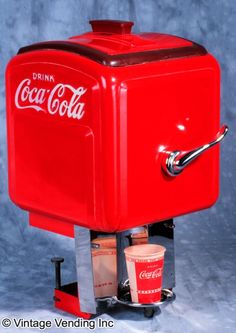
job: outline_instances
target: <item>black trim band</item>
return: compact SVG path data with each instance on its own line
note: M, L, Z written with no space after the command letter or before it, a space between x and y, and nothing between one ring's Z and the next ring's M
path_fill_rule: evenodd
M105 66L118 67L133 65L142 63L180 58L194 56L201 56L207 54L207 50L202 46L198 44L194 43L190 46L176 48L146 51L122 54L110 55L100 51L80 44L74 43L67 41L51 41L49 42L45 42L33 44L19 49L18 54L34 51L41 50L60 50L75 53L84 56Z

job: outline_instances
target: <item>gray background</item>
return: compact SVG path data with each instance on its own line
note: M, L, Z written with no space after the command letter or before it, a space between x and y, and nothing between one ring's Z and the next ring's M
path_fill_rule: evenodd
M123 19L135 21L134 31L157 31L179 35L203 44L219 60L222 71L222 120L230 125L230 133L222 146L221 155L221 196L216 205L211 209L176 219L176 266L177 273L176 302L163 310L162 314L150 320L144 319L141 313L125 309L112 310L102 318L113 318L116 322L116 332L125 330L129 332L169 332L173 333L192 332L235 332L236 320L236 261L235 256L236 246L235 207L236 153L235 144L236 92L236 0L216 0L212 1L196 0L168 0L164 1L136 0L88 0L84 1L68 0L43 1L17 0L0 0L0 318L5 316L44 319L59 317L72 318L53 309L51 300L54 284L53 268L50 263L50 257L56 254L64 256L67 260L63 265L63 282L73 281L75 277L73 240L28 227L27 222L27 214L14 206L9 200L7 193L7 170L6 147L4 73L6 64L21 46L42 40L61 39L90 30L88 20L98 18ZM5 330L0 326L0 333Z

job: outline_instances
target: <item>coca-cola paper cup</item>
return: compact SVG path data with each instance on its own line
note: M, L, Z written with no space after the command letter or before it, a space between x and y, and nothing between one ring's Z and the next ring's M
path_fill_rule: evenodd
M135 245L128 247L124 250L125 254L130 287L131 296L132 302L136 302L146 304L161 301L162 277L163 270L164 264L164 254L166 250L165 247L159 245L153 244L142 244L140 245Z

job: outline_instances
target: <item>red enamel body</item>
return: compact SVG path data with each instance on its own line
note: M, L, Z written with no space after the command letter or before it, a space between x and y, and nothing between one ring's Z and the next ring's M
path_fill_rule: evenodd
M9 191L11 199L19 206L30 212L30 223L35 226L73 237L73 225L77 224L96 231L116 232L137 226L159 221L209 207L217 200L219 189L219 147L215 146L200 156L175 178L170 176L162 169L166 152L178 150L185 151L193 149L211 141L219 130L220 115L219 110L220 83L219 66L215 59L206 52L187 52L197 44L174 36L150 33L136 35L131 33L129 27L118 22L110 23L109 29L95 22L93 27L94 31L65 41L43 43L23 49L10 61L6 73L9 175Z

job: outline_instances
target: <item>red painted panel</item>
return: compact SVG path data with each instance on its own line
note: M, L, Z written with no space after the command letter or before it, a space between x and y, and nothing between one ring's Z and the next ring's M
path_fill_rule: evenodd
M79 299L76 295L72 295L63 291L55 289L55 307L63 311L69 312L70 313L78 317L80 317L85 319L89 319L93 316L91 314L83 312L80 311Z

